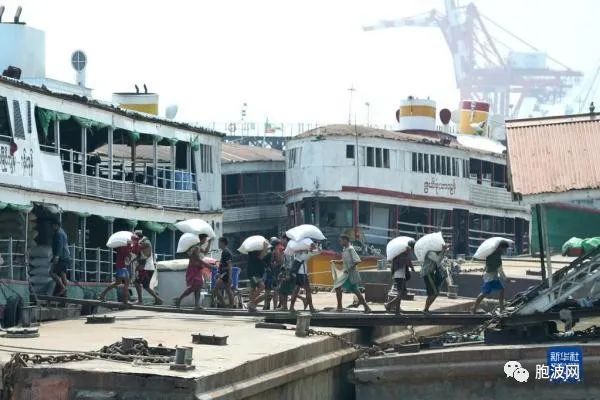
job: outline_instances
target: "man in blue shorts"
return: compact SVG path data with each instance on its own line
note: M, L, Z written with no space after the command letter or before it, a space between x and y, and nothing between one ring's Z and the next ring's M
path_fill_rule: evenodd
M484 282L481 288L481 292L477 298L473 308L472 313L475 313L478 307L484 298L497 291L499 292L499 303L500 311L504 311L504 285L502 282L501 276L503 275L502 270L502 260L501 256L505 253L508 248L508 243L504 241L500 242L496 250L486 258L486 263L485 272L483 276L483 280Z

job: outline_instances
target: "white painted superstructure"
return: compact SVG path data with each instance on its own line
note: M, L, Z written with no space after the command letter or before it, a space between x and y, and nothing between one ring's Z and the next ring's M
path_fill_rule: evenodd
M506 161L503 155L474 150L460 145L455 138L440 132L397 132L351 125L328 125L304 133L289 141L286 150L286 187L289 218L294 223L311 222L337 233L344 231L354 233L366 242L379 245L399 232L413 236L440 228L450 241L461 235L470 239L455 252L463 254L471 252L464 246L475 247L477 240L491 233L513 234L519 236L522 249L528 237L529 208L512 201L510 192L506 188ZM470 225L462 233L458 227L461 223Z

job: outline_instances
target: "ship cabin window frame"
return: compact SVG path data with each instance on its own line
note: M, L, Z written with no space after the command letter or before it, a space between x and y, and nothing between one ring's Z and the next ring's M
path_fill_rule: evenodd
M383 162L382 148L375 148L375 167L378 168L382 168Z
M200 169L199 173L209 174L213 174L213 146L205 144L200 144L199 150L200 154Z
M457 157L445 156L433 154L415 152L411 152L412 164L411 172L416 172L442 175L446 176L461 177L461 167L464 175L465 167L465 163L469 161Z
M390 150L386 148L384 148L382 149L383 157L383 168L387 168L388 170L391 166L390 157Z
M300 160L302 148L300 147L296 147L290 149L286 151L287 155L288 167L290 169L295 168L300 166Z
M355 159L355 145L353 144L347 144L346 147L346 159Z
M368 146L367 148L366 146L366 166L369 167L375 167L375 148L373 147Z
M8 98L0 96L0 142L11 143L13 140L13 135L10 117L8 105Z

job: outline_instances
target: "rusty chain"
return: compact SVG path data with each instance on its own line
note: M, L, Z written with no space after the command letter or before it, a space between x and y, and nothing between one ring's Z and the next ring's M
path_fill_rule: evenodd
M347 339L340 335L331 332L308 329L307 332L309 335L324 336L330 337L335 339L344 345L353 348L361 353L361 357L376 356L383 355L385 354L380 347L376 345L368 346L361 345L353 342Z
M17 372L20 368L24 368L39 364L56 364L77 361L81 361L93 359L101 359L126 362L139 362L159 364L165 364L173 362L174 357L170 356L160 356L151 354L147 342L144 340L136 344L130 349L124 349L121 342L117 342L110 345L102 347L99 351L46 355L21 353L19 352L12 354L11 358L2 368L2 400L7 400L11 399Z

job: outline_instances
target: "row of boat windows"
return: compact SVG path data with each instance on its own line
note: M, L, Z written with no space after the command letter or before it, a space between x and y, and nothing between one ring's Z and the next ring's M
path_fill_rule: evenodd
M450 176L461 177L461 163L462 165L462 177L468 177L469 165L469 161L453 157L436 155L423 153L412 153L412 171L415 172L432 173Z
M363 166L379 168L390 168L390 150L385 148L365 146L359 146L359 155L360 165ZM346 145L346 158L353 159L355 158L355 145Z
M60 153L62 160L66 158L67 163L72 162L70 150L80 159L86 154L97 153L102 161L95 164L107 164L108 158L106 153L108 140L106 130L97 128L88 128L88 137L86 143L86 151L82 152L83 145L81 141L81 127L71 119L61 121L60 141L55 132L53 123L48 124L47 130L43 131L39 123L36 125L39 145L43 152ZM0 142L10 142L15 138L25 139L25 134L33 134L33 112L35 108L37 120L38 107L33 107L30 101L26 101L26 109L22 112L19 101L13 100L13 118L15 126L11 128L11 121L9 115L8 100L4 97L0 97ZM212 145L199 144L198 150L200 157L199 173L214 173L213 162L215 157ZM186 154L190 143L177 142L175 152L175 169L184 169L191 168L195 172L194 157L188 160ZM142 134L136 145L140 157L146 159L152 159L152 136ZM157 150L160 156L158 162L159 166L171 162L163 160L164 154L170 154L168 139L163 139L158 143ZM128 140L121 138L127 136L123 130L115 129L113 136L115 149L125 146L131 146ZM123 157L123 164L131 164L130 157ZM114 161L118 168L119 157L113 154ZM132 154L129 149L125 154Z

